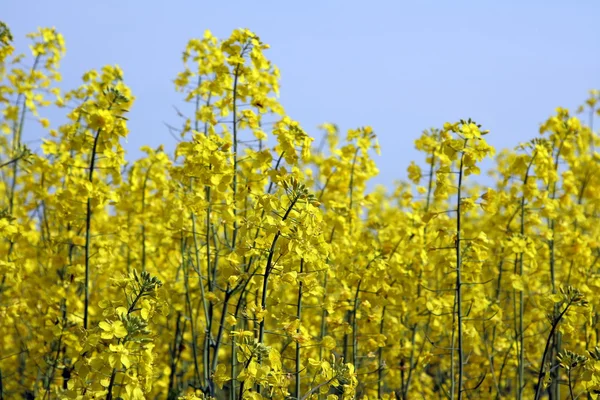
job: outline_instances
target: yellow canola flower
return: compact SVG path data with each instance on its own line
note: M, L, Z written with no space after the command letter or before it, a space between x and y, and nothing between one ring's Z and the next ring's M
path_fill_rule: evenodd
M88 118L87 116L89 127L95 130L112 131L115 123L115 118L109 110L101 110L95 110L89 113Z
M101 338L109 340L114 337L119 338L124 338L128 333L125 327L121 321L113 321L115 322L107 321L101 321L98 326L102 330L101 334Z

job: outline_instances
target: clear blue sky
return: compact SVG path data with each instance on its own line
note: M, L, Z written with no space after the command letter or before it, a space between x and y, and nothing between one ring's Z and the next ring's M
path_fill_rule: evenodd
M266 53L282 71L281 101L292 118L299 120L305 129L315 135L319 124L326 121L335 122L344 130L363 125L373 125L382 147L382 156L377 160L381 175L375 182L389 185L397 178L404 177L409 161L417 156L412 143L423 129L470 116L492 131L488 139L497 147L511 147L536 135L539 124L551 114L556 106L574 108L583 102L589 89L600 88L600 1L399 1L261 1L160 1L156 0L48 1L2 0L2 20L8 23L21 50L25 50L24 35L40 26L55 26L66 37L67 53L62 65L65 87L75 87L85 70L116 63L124 69L126 81L138 99L129 116L131 133L126 147L131 157L137 157L140 145L174 144L162 122L178 123L172 107L181 103L180 95L174 92L172 80L182 68L181 53L188 39L201 36L206 28L225 38L235 27L248 27L273 47ZM28 139L43 135L41 131L28 131Z

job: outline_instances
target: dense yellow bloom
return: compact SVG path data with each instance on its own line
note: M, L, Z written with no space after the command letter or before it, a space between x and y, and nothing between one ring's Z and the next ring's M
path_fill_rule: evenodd
M414 143L424 159L407 163L407 182L399 182L394 188L369 190L369 181L379 173L372 155L380 150L374 130L368 125L342 133L333 123L322 124L323 141L316 140L279 103L279 71L265 55L268 45L248 29L237 29L223 41L208 32L189 41L183 52L183 70L174 78L174 86L191 108L181 121L180 140L173 154L144 145L142 158L126 163L122 140L130 134L126 116L136 98L126 84L123 70L115 65L85 72L80 87L62 93L56 85L65 41L56 30L43 28L31 35L32 71L19 67L26 56L15 54L7 26L0 25L0 320L0 397L63 399L199 399L218 398L271 399L438 398L538 398L549 391L554 399L600 390L600 350L595 348L600 330L599 297L600 226L597 222L600 193L599 137L585 121L599 112L600 92L592 91L582 107L583 119L561 107L540 127L540 136L496 155L491 188L472 183L471 176L480 173L481 161L496 154L486 140L488 132L473 120L457 120L425 131ZM48 133L38 154L23 145L21 120L34 117ZM65 111L67 123L54 129L43 113L52 102Z

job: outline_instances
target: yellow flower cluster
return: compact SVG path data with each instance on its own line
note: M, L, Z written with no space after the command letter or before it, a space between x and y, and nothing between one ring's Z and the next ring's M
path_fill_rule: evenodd
M206 32L203 38L190 40L183 53L184 68L173 81L192 111L182 119L179 144L173 154L143 146L144 157L127 164L121 141L128 136L127 115L135 100L118 65L85 72L81 86L63 93L57 85L65 41L54 29L41 29L31 36L31 56L15 54L9 27L0 23L0 398L81 399L365 399L462 398L572 399L600 394L600 297L592 295L600 288L600 161L598 136L592 130L600 93L594 90L582 108L587 122L561 108L540 127L540 136L496 156L493 189L469 182L484 158L496 155L486 139L488 132L470 118L425 131L414 143L424 160L410 163L407 182L367 192L368 181L379 173L371 155L380 149L371 126L351 129L344 136L335 124L324 124L320 146L279 104L279 71L263 54L268 48L256 34L242 28L223 41ZM39 151L29 150L21 140L33 116L47 134ZM51 104L64 110L69 122L54 129L42 115Z

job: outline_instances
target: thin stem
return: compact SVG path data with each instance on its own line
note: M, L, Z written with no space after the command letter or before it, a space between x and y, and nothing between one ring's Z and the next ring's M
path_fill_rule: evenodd
M574 400L575 398L573 391L573 387L571 375L572 370L573 369L569 368L568 373L568 385L571 399Z
M86 234L85 249L85 275L84 292L85 290L84 299L84 315L83 324L84 330L88 328L89 291L90 256L91 234L91 221L92 217L91 202L91 197L88 196L86 207L86 226L85 230ZM97 147L101 130L101 128L99 128L96 133L92 149L89 170L88 180L91 184L93 181L93 177Z
M117 372L116 368L113 368L110 379L108 388L107 389L108 393L107 394L106 400L112 400L113 398L112 392L116 376L116 372Z
M358 348L358 332L357 313L359 302L359 296L362 280L360 280L357 286L357 289L355 295L352 314L352 363L356 369L357 368Z
M176 319L176 328L174 336L173 346L171 352L171 361L169 378L168 391L167 399L171 399L174 394L173 392L174 390L175 378L177 366L181 352L179 351L180 345L180 336L181 326L180 322L181 318L181 312L178 312Z
M268 283L268 279L272 270L273 266L273 258L277 241L281 234L279 230L275 235L270 248L269 252L263 280L261 303L261 309L266 310L267 295ZM259 324L259 337L258 339L259 343L264 344L265 318L263 317ZM300 195L298 194L292 201L281 221L285 221L288 217L295 205L298 200ZM261 388L259 385L256 392L261 393ZM258 362L263 362L260 358ZM241 396L241 390L240 393Z
M300 343L298 340L296 343L296 369L295 373L296 377L296 398L299 400L301 395L301 388L300 369L301 365L300 358L301 348ZM299 322L297 330L297 334L300 334L301 326L302 299L302 295L303 283L301 279L299 282L298 294L297 307L297 314L296 316ZM304 273L303 272L304 260L303 257L300 262L300 274Z
M550 344L554 336L555 331L559 323L562 318L566 313L571 305L570 301L565 307L565 308L558 316L553 322L551 329L546 342L542 358L538 375L538 379L535 397L534 400L538 400L541 394L542 390L542 383L544 372L544 363L548 352L550 347Z
M191 303L189 283L189 267L186 261L185 248L185 242L182 236L181 243L181 250L182 264L184 271L184 281L185 295L186 307L189 314L191 334L193 360L194 362L194 376L196 380L196 384L200 382L200 376L198 360L197 338L196 321L194 317L193 308Z
M416 340L417 324L415 324L412 329L411 346L411 353L409 363L409 369L407 378L406 382L403 386L403 400L408 399L408 394L413 374L415 367L415 344ZM419 354L417 360L423 350L424 344L426 342L423 342Z
M239 74L240 64L237 64L234 75L233 89L232 110L233 124L232 128L233 132L233 172L232 189L233 209L232 209L234 220L233 232L232 236L231 247L235 248L238 231L237 220L237 209L236 205L237 189L238 149L237 115L237 89ZM245 46L242 52L242 56L245 50Z
M462 257L461 250L461 225L462 221L461 214L461 196L463 173L464 152L461 155L458 177L457 207L456 238L456 294L457 312L458 334L458 359L459 363L458 367L459 371L458 386L458 400L462 400L463 385L464 363L463 333L462 322L462 293L461 270ZM466 147L467 140L465 140L465 145Z
M519 341L518 377L517 398L518 400L522 400L525 383L525 373L524 369L525 363L524 340L524 294L523 290L519 290L519 312L518 329L517 333ZM520 212L520 232L522 238L525 234L525 194L521 197ZM530 170L538 153L535 151L529 162L523 181L523 185L525 188L528 183ZM522 251L518 258L518 273L522 280L524 274L524 255Z
M262 310L266 309L267 292L268 284L268 279L273 267L273 258L277 241L281 234L279 230L275 235L270 248L269 252L263 280L263 289L262 293L261 304ZM286 220L294 207L300 196L296 196L292 201L282 219L282 222ZM265 322L264 317L259 324L259 343L264 343L264 330Z
M227 312L227 310L231 296L231 292L228 290L225 294L224 302L220 320L219 325L218 331L215 343L211 368L213 374L216 370L218 362L218 355L220 347L222 343L222 338L224 330L225 323Z
M378 352L378 383L377 381L378 389L378 398L381 399L383 392L383 369L384 371L383 364L383 347L379 347ZM380 334L383 334L384 330L385 315L386 307L385 305L382 310L380 325Z
M24 124L27 111L27 107L24 101L18 124L16 122L13 129L13 154L20 148ZM14 207L14 199L16 188L18 169L18 162L14 162L13 165L12 181L10 186L9 207L9 213L12 215ZM40 55L36 56L32 67L30 71L30 77L32 77L40 60ZM18 107L19 101L23 98L24 94L21 92L17 98L15 106Z
M244 388L246 380L243 380L240 385L240 388L239 395L238 399L241 400L243 399ZM244 367L244 369L247 369L253 357L253 353L249 358Z
M143 219L141 232L142 234L141 240L142 246L141 269L143 271L147 270L146 269L146 228L145 223L146 195L146 191L147 185L149 178L150 172L154 163L153 161L148 168L146 172L142 188L141 211L142 221Z

